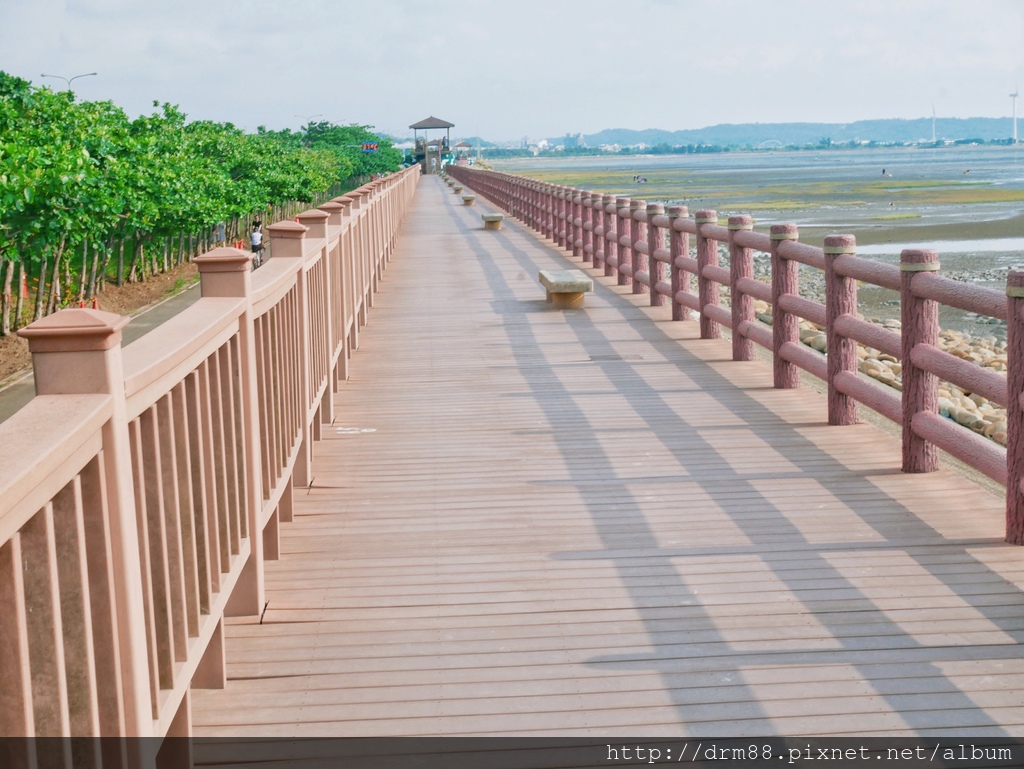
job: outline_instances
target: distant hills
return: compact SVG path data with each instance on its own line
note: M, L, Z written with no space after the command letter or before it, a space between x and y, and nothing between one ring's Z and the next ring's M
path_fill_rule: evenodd
M720 124L704 128L673 131L654 129L637 130L627 129L607 129L583 137L586 146L616 145L625 146L667 144L671 146L683 145L756 146L767 143L802 146L810 144L864 142L899 143L931 141L933 127L931 118L864 120L847 124L829 123L764 123ZM960 141L976 139L991 141L1011 138L1013 129L1011 118L939 118L935 120L935 136L937 140ZM565 136L547 139L552 145L565 144Z

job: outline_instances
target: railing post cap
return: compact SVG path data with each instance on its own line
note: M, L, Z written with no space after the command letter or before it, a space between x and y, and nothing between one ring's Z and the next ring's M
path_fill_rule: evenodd
M267 226L267 232L277 238L290 239L296 239L303 238L310 228L297 222L291 221L283 221Z
M1024 268L1013 268L1008 271L1006 291L1007 296L1013 298L1024 298Z
M130 317L90 308L70 308L51 314L16 332L28 341L30 353L100 351L111 349L121 342L121 331L130 321Z
M937 252L933 250L923 249L903 249L900 255L900 268L901 272L939 271L940 265Z
M615 204L619 208L628 208L630 202L630 198L626 197L617 197L613 196Z
M604 203L612 203L616 202L616 196L612 194L604 194L602 197Z
M795 240L799 239L799 235L798 226L794 223L782 223L778 224L774 224L770 226L770 240Z
M247 271L251 269L252 253L247 252L240 249L225 247L219 247L194 258L200 274L225 273Z
M638 199L630 200L629 207L630 211L637 211L646 208L646 201Z
M668 216L671 218L684 218L688 217L688 206L670 206L668 209Z
M823 253L829 256L835 256L856 253L856 241L855 236L848 234L835 234L827 235L824 240Z
M710 209L706 209L704 210L698 210L695 215L695 220L697 224L712 223L717 225L718 219L717 211Z
M317 209L310 209L298 214L296 218L300 220L300 222L304 220L315 223L325 221L329 218L328 212Z
M344 209L344 204L334 200L330 200L318 206L318 209L329 214L334 213L341 213Z
M649 213L659 214L664 212L664 205L660 203L648 203L645 210Z
M728 228L730 231L745 230L749 230L753 228L753 220L751 216L743 214L728 216Z

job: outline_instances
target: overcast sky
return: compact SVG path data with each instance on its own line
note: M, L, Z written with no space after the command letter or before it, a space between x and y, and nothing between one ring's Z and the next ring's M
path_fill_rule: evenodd
M96 70L99 75L74 81L80 99L114 101L133 115L150 110L153 100L176 102L192 118L228 121L244 127L296 128L314 113L334 122L367 124L404 136L408 125L432 114L456 124L453 136L481 135L489 139L539 138L611 128L697 128L719 123L804 121L845 123L861 119L926 117L934 109L939 117L1009 116L1015 83L1024 84L1024 1L1013 0L446 0L0 0L0 69L32 81L64 89L62 80L40 78L41 72L67 77Z

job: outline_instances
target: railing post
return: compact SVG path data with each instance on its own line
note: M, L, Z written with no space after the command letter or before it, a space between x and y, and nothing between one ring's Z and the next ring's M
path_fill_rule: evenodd
M937 271L940 266L936 252L928 250L906 249L901 252L901 334L903 429L903 472L934 472L938 466L938 451L935 445L916 435L913 429L913 419L919 413L938 411L937 376L917 367L912 361L912 351L918 344L937 345L939 325L938 316L939 305L935 300L916 298L912 292L913 278L917 272Z
M243 567L225 610L227 616L259 616L265 604L263 536L261 517L263 498L261 457L260 453L261 439L256 371L255 333L251 302L251 254L232 248L218 248L194 259L200 272L202 294L203 298L216 297L245 298L245 308L239 320L239 348L241 368L242 419L245 431L243 437L245 447L246 491L249 507L247 512L251 551L249 559Z
M1024 395L1024 270L1010 270L1007 280L1007 383L1008 391L1006 415L1007 429L1006 537L1006 542L1018 545L1024 544L1024 469L1024 406L1021 399Z
M798 367L781 356L782 347L787 343L799 344L799 318L780 308L780 298L784 295L799 295L798 263L780 256L778 247L787 240L798 240L798 229L796 224L787 223L771 225L770 230L771 248L772 292L773 372L774 388L791 389L800 387L800 376Z
M676 230L676 220L688 217L688 208L684 206L671 206L668 210L668 216L670 221L669 236L669 244L670 256L669 271L672 296L671 298L672 320L689 320L691 316L691 310L677 301L677 294L681 291L689 292L691 288L690 273L677 267L676 260L681 256L689 257L689 233Z
M647 205L646 212L648 255L647 259L650 284L650 306L663 306L665 302L664 295L657 290L658 283L666 278L666 265L654 257L656 250L664 248L664 240L662 229L653 223L654 217L664 215L664 208L662 204L653 203Z
M112 417L102 429L107 510L87 510L85 526L109 530L115 627L105 628L106 646L99 644L95 650L98 680L105 687L119 688L116 705L101 696L101 727L114 737L123 711L123 735L146 737L154 734L142 569L122 359L121 332L130 318L93 309L67 309L46 317L17 332L27 340L32 354L36 395L104 394L112 397ZM94 520L105 515L107 520Z
M345 274L341 231L345 206L338 202L331 200L317 207L328 214L327 229L327 252L330 258L328 277L330 287L331 307L330 325L332 329L331 344L331 356L339 346L337 363L332 374L332 390L337 393L339 382L348 380L348 341L345 327L348 314L347 280ZM389 259L394 243L393 235L397 227L397 207L392 193L389 197L389 226L392 236L388 240ZM333 402L326 413L333 419Z
M753 298L738 288L738 280L743 277L753 278L753 256L750 248L740 246L736 241L736 232L753 230L753 219L747 215L735 215L728 218L730 265L730 284L732 331L732 352L734 361L747 361L754 360L754 342L741 332L744 322L754 321Z
M293 471L293 486L308 487L311 481L312 445L311 426L308 419L310 386L310 368L311 364L308 295L308 285L303 262L300 262L300 267L296 274L298 315L299 369L295 374L298 379L298 389L301 398L300 415L301 440ZM295 258L304 261L305 235L308 228L296 222L284 221L270 225L267 229L275 241L275 258Z
M636 274L645 267L647 263L646 256L635 248L635 243L640 239L641 234L646 235L640 224L640 214L645 211L647 204L645 200L631 200L629 207L629 230L628 234L630 245L627 250L627 258L631 267L632 294L642 294L647 292L647 286L635 278Z
M568 246L569 230L569 189L560 185L555 187L555 243L558 244L558 248L564 249Z
M582 244L581 253L583 262L596 264L594 257L594 238L593 193L589 191L583 191L581 194L581 220L582 224L581 235ZM588 247L591 251L588 253Z
M604 232L602 236L604 273L606 277L615 276L615 268L611 263L611 259L619 252L616 243L618 235L616 230L617 222L617 204L615 195L603 195L602 200L602 216Z
M625 237L632 241L632 223L629 198L619 196L615 201L615 223L616 237L612 244L614 249L611 253L615 256L615 268L617 272L617 284L621 286L630 285L631 279L622 270L623 263L629 260L629 250L621 245L621 238Z
M571 213L571 240L572 256L579 257L582 253L582 191L575 189L571 189L571 200L572 204Z
M329 377L332 381L332 386L327 388L323 394L318 412L321 424L331 424L334 420L333 386L334 374L330 371L333 352L338 340L334 336L333 312L339 302L336 289L332 284L332 259L327 227L330 215L326 210L314 209L301 213L295 218L308 229L306 237L312 239L322 239L324 243L320 258L322 263L323 321L324 327L321 331L327 349L319 352L325 356ZM379 220L381 205L378 197L378 205L371 209L372 230L371 234L373 267L375 275L379 275L383 268L384 239L383 230L383 222ZM312 309L312 302L308 306Z
M855 399L839 391L835 384L837 375L843 371L857 375L857 344L855 340L842 336L835 331L836 320L844 315L857 316L857 289L855 280L838 274L834 266L834 261L838 256L856 254L856 243L853 235L828 235L824 241L826 292L826 344L828 407L828 420L830 425L852 425L858 422L858 411Z
M698 270L697 278L699 303L701 308L699 320L701 339L716 339L721 337L721 329L719 324L706 315L704 308L710 305L718 305L720 300L720 292L718 283L707 278L704 273L705 267L718 265L717 241L705 237L702 231L702 224L717 224L718 219L717 212L713 210L700 210L695 214Z

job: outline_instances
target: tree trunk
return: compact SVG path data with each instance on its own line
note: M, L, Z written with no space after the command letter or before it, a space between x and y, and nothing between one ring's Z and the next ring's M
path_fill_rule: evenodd
M119 242L117 268L116 285L119 286L123 285L124 279L124 239L122 238Z
M93 250L93 257L84 297L85 300L90 300L96 294L96 282L99 266L100 249L94 243Z
M88 240L86 237L83 241L82 266L79 284L78 300L81 302L85 300L88 280Z
M2 294L0 294L0 336L8 336L11 332L10 311L11 313L11 289L15 265L13 261L4 259L0 261L0 273L4 275Z
M61 272L61 265L64 254L65 240L63 237L54 257L53 271L46 301L45 314L50 314L59 309L62 299Z
M137 234L134 243L133 254L128 273L128 282L141 282L139 275L141 271L139 267L140 257L144 257L144 249L142 240Z
M35 305L33 316L33 321L41 319L44 315L44 301L46 294L45 288L46 286L46 277L48 265L47 252L44 248L40 267L40 271L36 294Z
M24 310L24 295L22 291L22 286L27 287L27 277L24 262L20 257L18 261L19 271L17 296L15 304L15 312L13 326L14 331L18 330L21 326Z
M92 291L92 297L105 288L109 273L109 267L114 255L115 237L111 236L104 248L102 263L97 273L95 282Z

